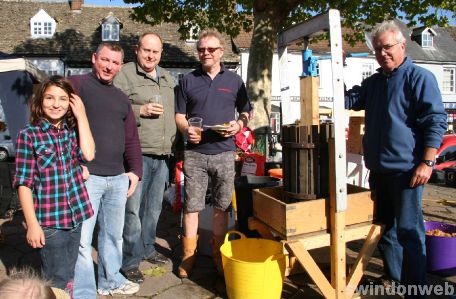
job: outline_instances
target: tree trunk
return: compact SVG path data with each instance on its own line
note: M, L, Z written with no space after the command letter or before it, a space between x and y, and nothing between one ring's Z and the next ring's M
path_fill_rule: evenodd
M272 76L272 61L274 49L274 44L277 31L271 18L272 14L269 10L254 12L254 20L251 47L250 46L247 77L247 86L250 99L254 105L254 117L249 124L250 129L255 130L259 128L269 126L269 119L271 108L271 92L272 88L271 84Z

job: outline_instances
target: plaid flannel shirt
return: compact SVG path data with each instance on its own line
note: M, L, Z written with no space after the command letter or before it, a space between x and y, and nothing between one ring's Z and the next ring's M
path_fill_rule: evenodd
M16 171L14 182L14 187L25 186L32 190L35 211L37 219L41 226L62 229L67 229L75 227L80 223L93 215L93 211L83 179L80 164L82 160L82 153L79 147L76 131L64 124L63 129L58 129L52 125L45 119L41 119L37 125L28 125L18 134L16 149Z

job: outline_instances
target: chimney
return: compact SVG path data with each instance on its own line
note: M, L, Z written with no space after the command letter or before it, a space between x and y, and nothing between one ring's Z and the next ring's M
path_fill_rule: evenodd
M85 0L70 0L70 6L72 11L75 12L79 11L80 13L82 5L84 1Z

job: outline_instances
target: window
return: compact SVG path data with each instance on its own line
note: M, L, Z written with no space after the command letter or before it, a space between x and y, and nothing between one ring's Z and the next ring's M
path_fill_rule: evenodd
M270 123L271 131L274 135L274 133L279 133L280 131L280 113L278 112L271 112L270 117Z
M33 25L33 31L34 35L41 35L42 33L42 29L41 22L34 22Z
M374 65L371 63L363 63L362 66L362 80L364 80L372 75L374 71Z
M423 32L422 35L422 47L424 48L433 47L433 37L431 33L429 32Z
M120 37L120 23L117 18L116 18L110 13L104 20L102 23L102 41L119 41Z
M46 35L52 35L53 31L52 33L52 23L50 22L44 22L43 25L43 34Z
M82 75L88 73L89 73L93 70L90 68L67 68L66 71L66 76L78 75Z
M456 68L444 67L443 69L443 73L442 92L445 93L455 93L455 72Z
M52 18L42 9L36 14L36 15L32 17L30 21L31 33L31 37L34 38L52 38L55 32L56 28L56 21Z
M117 24L103 24L102 35L103 33L102 40L105 41L119 41L119 25Z
M196 43L197 41L197 37L200 31L200 30L199 26L193 25L188 30L188 37L186 40L187 43ZM187 21L185 25L189 25Z
M35 59L30 59L31 62L41 70L48 74L49 75L64 75L64 63L60 59L54 58L33 58Z

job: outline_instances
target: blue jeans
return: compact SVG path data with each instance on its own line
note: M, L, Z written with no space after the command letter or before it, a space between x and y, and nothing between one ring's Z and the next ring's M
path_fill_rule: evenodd
M376 220L385 225L385 230L377 247L383 256L385 274L404 285L422 285L426 284L426 264L425 231L421 204L422 202L423 185L414 188L408 187L412 176L411 172L405 173L394 173L388 174L370 173L369 182L375 202L376 212Z
M155 251L156 228L162 208L162 204L165 187L169 177L168 158L157 156L143 156L143 177L134 193L127 201L125 215L125 224L123 234L123 259L122 270L129 270L138 267L141 261L151 256Z
M72 229L58 229L43 227L43 229L45 236L45 246L40 250L42 274L44 278L51 281L52 286L71 292L73 283L75 266L78 255L78 251L81 234L81 225L79 225Z
M73 296L76 299L92 299L96 298L96 286L92 254L92 238L97 218L99 227L98 238L98 288L105 290L111 290L119 287L125 283L126 279L119 271L121 267L122 259L122 235L124 223L125 204L127 199L127 193L129 182L128 177L124 174L114 176L102 176L90 175L86 183L89 196L94 212L94 216L83 222L82 229L78 260L76 264L75 273L74 291Z

